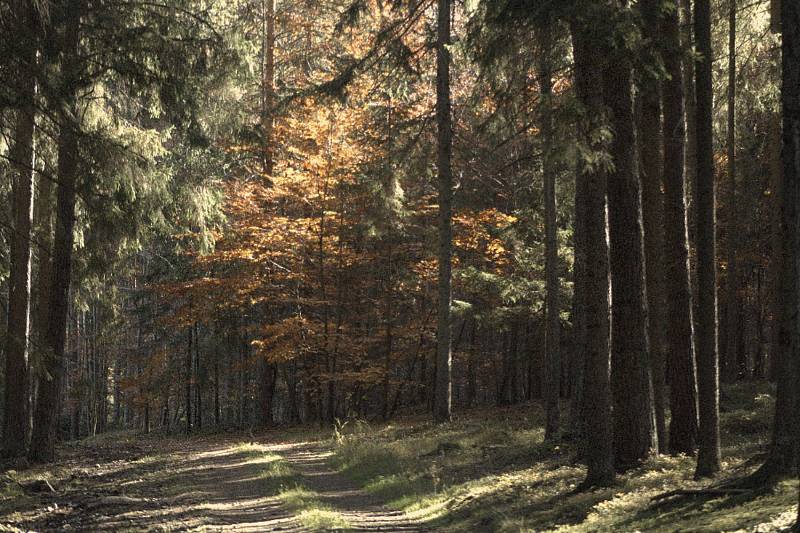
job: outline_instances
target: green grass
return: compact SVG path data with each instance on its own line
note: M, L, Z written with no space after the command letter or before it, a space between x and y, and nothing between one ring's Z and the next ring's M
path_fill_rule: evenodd
M336 433L333 466L396 509L403 510L442 531L562 531L579 532L602 531L745 531L759 526L759 531L772 531L795 515L797 482L785 481L767 492L711 498L689 497L656 505L651 498L670 490L702 488L711 483L693 481L694 458L658 456L639 468L619 477L615 487L577 494L573 491L585 474L585 469L575 462L571 448L543 443L543 412L534 404L499 410L476 410L459 416L452 423L437 427L423 419L411 419L374 428L362 423L345 427ZM724 389L722 396L721 427L724 478L744 475L758 464L748 460L765 449L774 401L771 387L761 384L743 384Z

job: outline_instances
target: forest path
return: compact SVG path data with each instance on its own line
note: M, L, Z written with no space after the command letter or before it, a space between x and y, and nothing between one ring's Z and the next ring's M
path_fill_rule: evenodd
M374 496L360 489L357 484L338 473L329 466L327 459L333 453L320 443L303 443L278 446L272 448L289 462L301 477L304 485L316 495L323 506L331 509L341 517L347 525L344 529L351 531L391 531L416 532L429 531L423 525L409 518L401 511L393 511L388 509Z
M331 451L318 442L282 443L260 440L243 443L241 437L218 436L185 439L134 441L111 443L102 447L70 446L62 463L38 477L51 480L56 492L30 494L13 515L0 513L0 531L7 526L21 530L50 531L274 531L293 532L327 530L401 532L427 530L400 512L388 510L375 498L329 467L326 460Z

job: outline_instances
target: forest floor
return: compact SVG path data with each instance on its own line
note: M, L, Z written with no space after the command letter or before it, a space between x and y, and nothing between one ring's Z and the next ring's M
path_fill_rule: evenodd
M693 481L693 457L658 457L619 478L614 487L581 493L573 492L585 472L568 446L543 443L541 408L535 404L499 409L480 409L462 413L450 424L435 427L426 417L406 417L389 424L346 423L332 434L298 428L247 436L240 433L179 437L115 433L63 445L56 464L7 470L0 475L0 530L25 531L178 531L182 530L301 531L329 530L370 531L728 531L765 533L784 530L796 517L797 483L790 479L766 489L738 494L679 494L659 499L670 491L699 489L750 473L764 456L773 401L770 387L746 383L722 391L723 472L715 481Z

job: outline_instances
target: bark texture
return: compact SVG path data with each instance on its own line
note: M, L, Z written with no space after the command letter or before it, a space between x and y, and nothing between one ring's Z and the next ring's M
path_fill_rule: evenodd
M450 41L450 0L438 0L436 58L437 73L436 90L436 119L438 131L438 153L437 158L439 199L438 295L437 356L434 408L434 420L440 423L449 421L451 416L452 393L451 316L452 201L452 171L451 167L452 137L450 88L450 52L448 48Z
M717 344L716 243L716 189L714 177L713 156L712 102L713 98L712 73L711 21L709 0L695 0L695 36L699 58L696 65L697 135L697 175L696 180L697 228L698 300L697 335L697 354L699 405L699 426L698 439L699 449L696 476L701 477L715 474L720 468L719 421L719 368Z
M9 456L23 456L27 448L29 429L29 349L31 286L31 233L33 218L33 180L36 77L35 73L37 48L34 42L26 43L24 54L20 59L15 86L19 106L16 112L13 143L8 155L12 166L12 210L13 230L10 236L11 259L10 264L7 333L5 348L5 387L2 449ZM20 0L15 7L18 15L16 23L26 28L32 37L37 33L34 5L28 0Z
M622 53L616 55L613 49L606 52L608 60L603 73L603 87L605 103L610 113L613 136L610 150L614 166L608 177L608 212L610 239L610 263L612 283L612 371L614 441L615 465L617 469L624 470L638 464L657 449L657 441L648 343L641 200L637 163L633 103L632 67Z
M664 169L662 154L661 102L658 78L653 75L644 74L641 82L639 104L639 148L641 164L642 208L644 235L645 267L648 316L648 331L652 367L654 412L660 452L666 450L665 401L665 389L666 325L667 321L665 292L664 253L664 201L662 191L662 176ZM658 58L658 44L660 40L658 9L659 0L643 0L640 4L643 20L643 31L653 53L654 58Z
M669 360L670 410L672 415L669 431L669 452L674 453L693 453L696 447L697 429L697 387L693 340L692 313L686 202L686 182L682 165L670 164L664 168L664 212L667 303L667 332ZM662 84L664 111L664 161L684 161L684 83L682 78L681 53L678 13L672 12L665 16L662 26L664 52L663 56L667 77Z
M607 175L603 168L584 165L578 179L584 181L585 195L583 218L585 222L586 266L584 273L586 333L584 390L585 456L588 469L582 488L612 484L614 478L611 409L609 334L609 268L606 214L606 201ZM581 137L593 150L605 149L592 133L600 125L590 117L598 117L597 111L603 108L602 93L602 66L596 62L595 44L590 36L582 32L583 25L581 20L573 22L572 32L576 90L587 115L582 126Z

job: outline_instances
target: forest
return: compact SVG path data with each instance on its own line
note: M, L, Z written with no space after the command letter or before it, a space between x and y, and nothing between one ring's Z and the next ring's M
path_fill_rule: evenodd
M760 532L800 530L800 0L0 0L0 531L719 531Z

